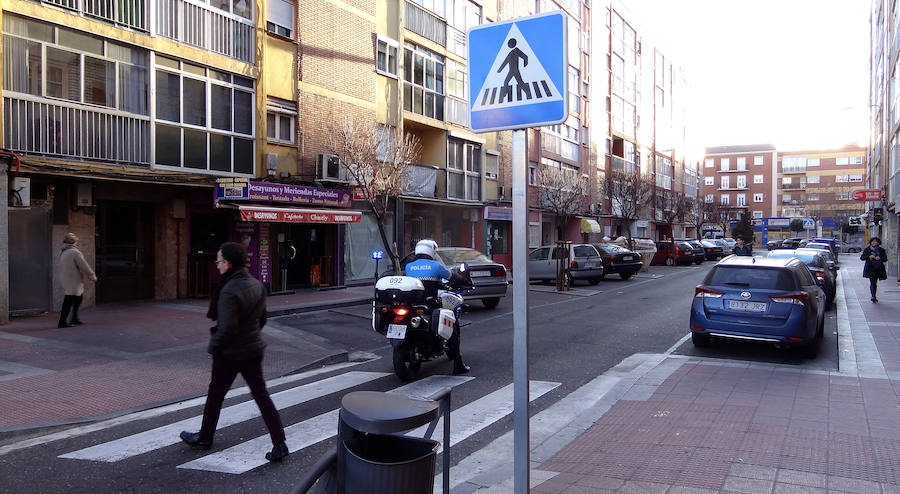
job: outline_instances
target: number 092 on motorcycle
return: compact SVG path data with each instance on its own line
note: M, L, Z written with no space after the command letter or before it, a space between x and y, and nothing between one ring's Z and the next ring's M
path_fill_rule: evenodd
M404 339L407 327L405 324L389 324L386 334L387 338L398 339Z

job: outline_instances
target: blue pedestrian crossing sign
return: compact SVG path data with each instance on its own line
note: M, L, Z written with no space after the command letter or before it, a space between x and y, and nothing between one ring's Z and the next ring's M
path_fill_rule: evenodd
M804 219L803 222L803 228L807 230L810 230L815 228L815 224L813 220L811 219Z
M556 11L507 21L484 24L470 29L468 33L469 94L470 126L473 131L482 132L559 124L567 118L566 89L566 21L564 12Z

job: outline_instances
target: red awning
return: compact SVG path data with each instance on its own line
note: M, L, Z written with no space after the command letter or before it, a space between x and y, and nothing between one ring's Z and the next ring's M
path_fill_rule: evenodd
M305 209L288 207L268 206L246 206L242 205L238 207L242 221L275 222L318 223L355 223L361 220L362 213L358 211L327 209Z

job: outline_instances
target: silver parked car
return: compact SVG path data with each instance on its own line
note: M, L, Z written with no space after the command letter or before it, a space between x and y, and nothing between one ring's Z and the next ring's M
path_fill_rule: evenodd
M571 244L568 257L569 271L568 285L572 286L575 280L585 280L595 285L599 282L604 273L604 267L602 259L594 246L590 244ZM528 257L529 280L537 280L545 282L556 281L557 259L560 250L554 245L540 247L532 251Z

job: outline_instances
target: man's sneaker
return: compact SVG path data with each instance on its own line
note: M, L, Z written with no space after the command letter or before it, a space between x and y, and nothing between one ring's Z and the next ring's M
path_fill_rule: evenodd
M180 435L181 440L192 448L200 450L209 450L212 444L212 440L202 440L199 433L191 433L187 431L182 431Z
M283 441L275 445L274 444L272 451L265 454L265 458L269 461L274 462L280 462L284 457L288 456L289 452L285 442Z

